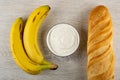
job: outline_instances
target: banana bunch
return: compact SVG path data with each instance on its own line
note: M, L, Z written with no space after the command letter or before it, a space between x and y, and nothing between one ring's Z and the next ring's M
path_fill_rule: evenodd
M37 39L38 35L38 31L43 20L44 20L48 13L50 9L51 8L47 5L39 7L38 8L34 10L28 18L27 22L24 28L24 23L21 17L17 18L13 24L12 27L10 34L10 45L13 57L18 66L22 69L28 73L33 74L37 74L41 72L42 70L47 69L57 69L57 65L52 63L45 60L40 49L39 48Z

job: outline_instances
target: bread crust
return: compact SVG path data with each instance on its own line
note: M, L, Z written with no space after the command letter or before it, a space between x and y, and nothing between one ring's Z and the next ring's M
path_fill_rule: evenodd
M115 60L113 48L113 43L112 45L113 39L113 27L112 20L111 18L108 10L105 6L101 5L100 6L96 6L91 12L88 19L88 33L87 50L88 57L87 70L88 80L114 80L114 66Z

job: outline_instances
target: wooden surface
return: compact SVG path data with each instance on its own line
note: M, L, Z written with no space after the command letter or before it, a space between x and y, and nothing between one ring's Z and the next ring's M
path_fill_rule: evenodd
M87 80L86 71L87 55L86 51L87 33L87 23L88 15L92 8L96 6L97 5L103 4L107 6L108 7L112 17L114 26L114 49L116 58L115 69L115 80L120 80L120 47L120 7L120 0L0 0L0 80ZM26 20L28 16L33 10L39 6L43 5L46 4L51 6L51 10L45 21L43 22L42 27L39 33L39 44L43 43L41 47L44 53L45 58L59 65L58 69L54 71L47 70L38 75L30 75L21 70L15 63L13 59L11 54L9 42L9 38L11 26L13 22L16 18L21 16L22 17ZM79 33L81 39L79 48L78 49L73 55L66 57L59 57L52 54L48 49L46 45L46 41L45 41L48 30L54 25L60 23L67 23L75 27Z

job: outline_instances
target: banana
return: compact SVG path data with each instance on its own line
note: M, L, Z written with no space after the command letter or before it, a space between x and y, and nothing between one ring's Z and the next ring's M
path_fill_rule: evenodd
M25 47L27 54L31 60L39 64L42 64L44 62L44 58L40 49L39 50L38 41L38 37L37 39L38 35L38 31L40 27L41 24L47 15L50 9L51 8L47 5L45 5L40 7L39 7L33 11L29 17L28 18L27 22L25 26L23 37L23 39ZM48 62L46 61L46 63L50 63Z
M24 48L23 41L23 33L24 29L23 22L22 18L17 18L13 24L12 27L10 34L10 45L13 57L17 65L22 69L28 73L33 74L37 74L41 72L42 70L47 69L54 69L57 67L51 63L49 63L44 60L43 64L41 64L41 65L34 62L30 59L29 58Z

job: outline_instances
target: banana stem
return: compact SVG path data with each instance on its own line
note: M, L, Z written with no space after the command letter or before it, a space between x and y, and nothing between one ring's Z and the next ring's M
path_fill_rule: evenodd
M57 65L52 63L45 60L43 60L41 64L41 69L43 70L46 69L55 70L59 67Z
M54 70L55 70L59 67L55 64L50 64L48 65L41 65L41 69L43 70L47 69Z
M55 64L51 64L50 70L51 69L52 70L56 70L58 67L59 66Z

